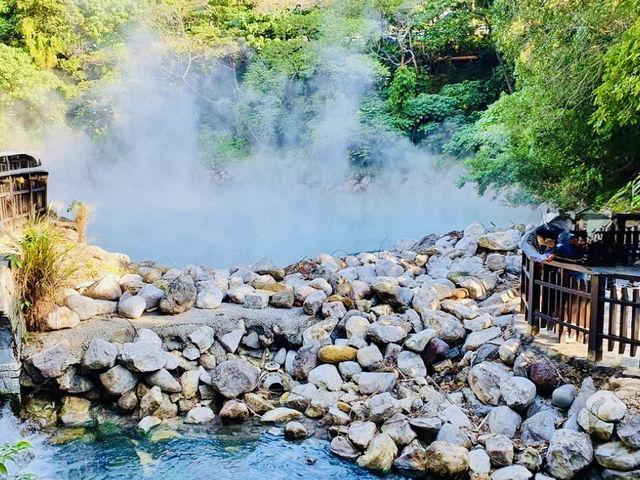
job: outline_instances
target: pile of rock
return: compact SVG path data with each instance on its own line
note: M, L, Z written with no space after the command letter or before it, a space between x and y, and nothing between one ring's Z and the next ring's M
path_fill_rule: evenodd
M302 311L314 319L300 334L283 336L280 327L247 329L242 321L229 331L217 331L206 325L192 329L187 339L161 338L150 329L139 329L133 342L117 343L95 337L77 362L64 341L24 360L23 386L40 390L24 407L25 415L46 422L56 421L56 415L33 415L47 386L63 394L57 420L67 427L92 425L91 402L106 399L139 420L139 428L146 433L165 419L184 413L186 423L241 422L258 415L264 423L284 423L287 438L298 439L308 435L301 418L324 419L329 426L332 453L375 471L387 472L393 468L411 476L430 474L451 478L470 476L474 479L584 478L590 470L602 472L603 479L640 477L640 416L632 411L611 391L596 389L591 379L585 379L579 389L563 381L554 363L525 346L515 335L514 316L520 301L512 286L518 281L520 229L488 232L476 223L461 233L399 244L393 252L364 253L343 258L323 255L287 273L265 260L251 267L211 271L197 268L163 272L154 266L141 266L133 277L104 279L88 287L81 298L100 298L99 302L112 302L122 315L136 301L137 312L156 307L168 313L178 313L193 306L209 309L225 299L252 308L301 306Z

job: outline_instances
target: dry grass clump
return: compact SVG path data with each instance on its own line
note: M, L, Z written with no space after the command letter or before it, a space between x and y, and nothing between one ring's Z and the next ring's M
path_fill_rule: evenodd
M68 208L68 212L74 214L75 229L78 235L78 243L85 243L85 234L86 228L90 218L92 211L92 207L84 202L78 201L73 201Z
M55 300L64 289L70 287L70 278L75 269L72 260L67 256L73 246L65 236L61 228L57 226L46 217L28 221L17 239L16 253L9 256L14 272L20 300L20 306L25 316L28 331L39 331L44 329L45 320L50 312L56 307Z

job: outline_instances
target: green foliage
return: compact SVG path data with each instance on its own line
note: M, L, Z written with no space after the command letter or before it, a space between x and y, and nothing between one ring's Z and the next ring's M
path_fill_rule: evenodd
M0 474L12 480L28 480L36 477L30 474L10 475L8 466L11 462L15 462L20 454L32 448L32 447L27 441L19 441L15 443L6 443L0 446Z

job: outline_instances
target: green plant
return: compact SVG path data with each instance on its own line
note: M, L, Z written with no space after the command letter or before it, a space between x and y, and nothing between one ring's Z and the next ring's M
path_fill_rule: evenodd
M19 290L21 306L25 314L28 331L41 331L44 326L44 320L55 306L55 299L60 292L69 285L69 280L76 268L68 255L72 247L59 228L47 219L31 220L25 227L19 241L16 265L21 265L14 271Z
M27 441L19 441L15 443L6 443L0 447L0 474L12 480L25 480L34 478L36 477L30 474L9 475L8 463L12 462L15 463L18 455L23 452L32 448L32 447Z

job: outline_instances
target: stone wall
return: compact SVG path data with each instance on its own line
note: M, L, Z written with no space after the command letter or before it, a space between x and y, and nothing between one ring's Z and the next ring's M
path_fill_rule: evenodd
M12 400L19 400L20 392L19 377L21 365L19 361L23 328L24 327L15 298L15 286L12 273L6 261L2 260L0 264L0 398L7 397Z

